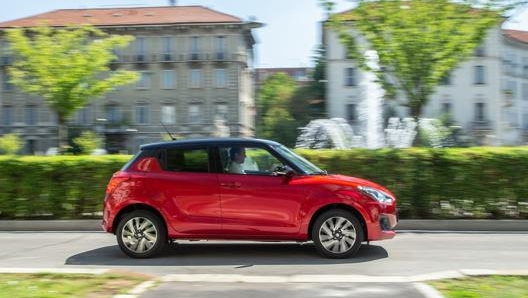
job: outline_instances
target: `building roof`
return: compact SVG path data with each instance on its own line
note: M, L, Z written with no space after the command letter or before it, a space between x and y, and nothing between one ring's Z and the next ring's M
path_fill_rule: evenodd
M528 31L514 30L503 30L503 33L506 37L519 42L526 43L528 44Z
M111 26L150 25L217 23L240 23L244 22L240 18L213 10L202 6L165 6L161 7L100 8L76 9L61 9L43 13L27 17L0 23L0 28L21 27L33 27L41 25L61 27L63 26L76 25Z

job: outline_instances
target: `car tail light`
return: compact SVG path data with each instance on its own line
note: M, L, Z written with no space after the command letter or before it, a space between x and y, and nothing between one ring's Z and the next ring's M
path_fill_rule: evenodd
M109 194L113 192L117 186L123 182L128 180L129 178L130 180L130 175L124 172L118 172L114 173L110 181L107 186L106 193Z

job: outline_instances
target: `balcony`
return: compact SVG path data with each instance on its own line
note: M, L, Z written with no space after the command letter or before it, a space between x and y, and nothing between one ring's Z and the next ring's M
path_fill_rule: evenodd
M225 61L227 58L227 54L224 52L216 52L214 55L214 60L219 61Z
M201 61L205 60L205 55L202 53L194 52L196 53L190 53L189 58L190 61Z
M475 120L471 122L471 129L474 131L490 131L493 129L492 126L492 122L489 120Z
M136 54L134 57L134 62L139 63L145 63L149 62L147 60L147 55L145 54Z
M175 61L175 59L174 55L173 55L169 53L164 53L160 55L160 62L166 62L164 63L173 62Z

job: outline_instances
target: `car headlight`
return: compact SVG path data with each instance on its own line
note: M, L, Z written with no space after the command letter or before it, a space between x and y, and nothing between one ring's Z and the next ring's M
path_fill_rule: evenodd
M370 187L362 186L358 186L358 189L372 198L376 200L381 203L391 203L394 199L392 196L380 190Z

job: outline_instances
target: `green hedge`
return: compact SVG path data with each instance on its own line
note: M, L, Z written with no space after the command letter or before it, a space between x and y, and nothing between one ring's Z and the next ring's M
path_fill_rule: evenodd
M112 156L64 156L42 157L33 156L29 157L0 157L0 219L31 218L37 219L41 218L60 219L95 218L101 218L102 202L104 198L106 186L112 174L124 165L131 156Z
M343 151L329 150L321 151L297 150L300 154L330 172L346 174L371 180L385 186L395 193L398 199L398 208L401 218L528 218L528 147L505 148L501 147L478 147L470 148L435 149L427 148L364 150L349 150Z
M528 147L502 148L478 148L457 149L427 149L419 148L367 150L363 149L345 150L295 150L330 173L340 173L368 179L385 186L397 195L400 218L528 218ZM0 219L33 218L65 219L90 218L100 218L102 203L109 178L129 160L130 156L113 155L109 156L9 157L0 155Z

